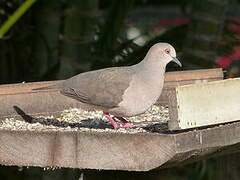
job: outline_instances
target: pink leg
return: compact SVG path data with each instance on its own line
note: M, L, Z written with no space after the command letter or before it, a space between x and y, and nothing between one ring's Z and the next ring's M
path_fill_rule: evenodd
M119 119L123 124L122 128L134 128L135 126L131 123L128 122L125 118L121 117L115 116L115 118Z
M120 121L124 123L128 123L128 122L125 118L117 116L113 116L115 117L120 120Z
M121 127L117 124L117 121L116 123L112 117L111 117L109 113L105 112L103 112L104 115L111 124L113 125L114 129L117 129Z
M122 117L114 117L112 118L109 113L105 112L103 112L104 115L112 125L113 125L114 129L125 128L131 128L135 127L134 125L128 122ZM116 118L123 122L123 125L116 124L118 123L113 119Z

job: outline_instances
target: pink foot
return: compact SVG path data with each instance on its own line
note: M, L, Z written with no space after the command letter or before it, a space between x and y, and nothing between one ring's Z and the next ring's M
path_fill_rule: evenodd
M112 125L114 128L114 129L118 129L119 127L119 126L115 120L114 122L114 120L110 115L109 113L105 112L103 112L104 115L107 119Z
M116 116L113 118L116 118L120 120L123 124L119 126L122 128L135 128L135 126L131 123L128 122L125 118Z
M128 123L128 122L125 118L117 116L113 116L118 119L122 122L124 123Z
M132 124L126 121L124 118L120 117L114 117L112 118L110 114L106 112L103 112L104 115L107 119L112 125L114 128L114 129L125 128L133 128L136 127ZM113 119L116 118L123 122L124 123L120 125Z
M131 123L125 123L122 125L120 125L120 128L135 128L135 126Z

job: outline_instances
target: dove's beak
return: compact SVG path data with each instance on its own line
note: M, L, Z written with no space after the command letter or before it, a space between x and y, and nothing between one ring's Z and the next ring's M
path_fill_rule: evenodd
M175 57L171 57L174 59L172 61L179 65L181 68L182 66L182 65L180 61Z

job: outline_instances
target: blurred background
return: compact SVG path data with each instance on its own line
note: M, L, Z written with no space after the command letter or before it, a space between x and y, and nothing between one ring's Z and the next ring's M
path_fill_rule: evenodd
M173 45L177 51L178 57L183 64L181 69L173 64L168 64L167 71L194 69L213 68L220 67L225 69L226 78L240 77L240 0L164 0L160 1L156 0L66 0L0 0L0 84L26 82L61 79L65 79L81 72L112 66L132 65L142 60L150 47L157 42L167 42ZM221 179L224 166L227 160L223 158L213 158L181 167L167 170L169 179L206 180ZM6 180L15 179L81 179L81 170L65 169L50 170L39 168L15 167L6 167L0 166L0 179Z

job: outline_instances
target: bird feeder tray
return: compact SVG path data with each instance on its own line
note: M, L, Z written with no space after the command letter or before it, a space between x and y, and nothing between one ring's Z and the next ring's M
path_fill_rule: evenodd
M56 83L56 81L51 82L42 82L5 85L0 85L0 164L7 165L49 167L64 167L86 169L120 170L135 171L147 171L167 167L177 166L181 164L208 157L211 155L216 155L235 152L239 149L239 145L240 123L238 122L199 129L191 130L170 131L166 129L162 131L157 129L153 131L137 129L133 130L116 130L109 128L104 129L86 128L79 128L76 126L78 122L66 122L62 115L69 109L74 108L81 108L81 104L74 100L61 95L58 91L54 90L38 91L32 91L33 88L48 86ZM167 108L166 104L172 97L171 93L176 92L175 88L182 85L220 80L224 77L221 69L209 69L205 70L183 71L166 73L165 83L162 95L157 103L158 110L161 112L168 110L171 112L173 105ZM29 121L28 117L38 117L39 122ZM151 116L151 112L145 116L134 117L140 120ZM159 124L166 124L160 117ZM148 122L153 125L153 120ZM83 116L81 110L79 116Z

